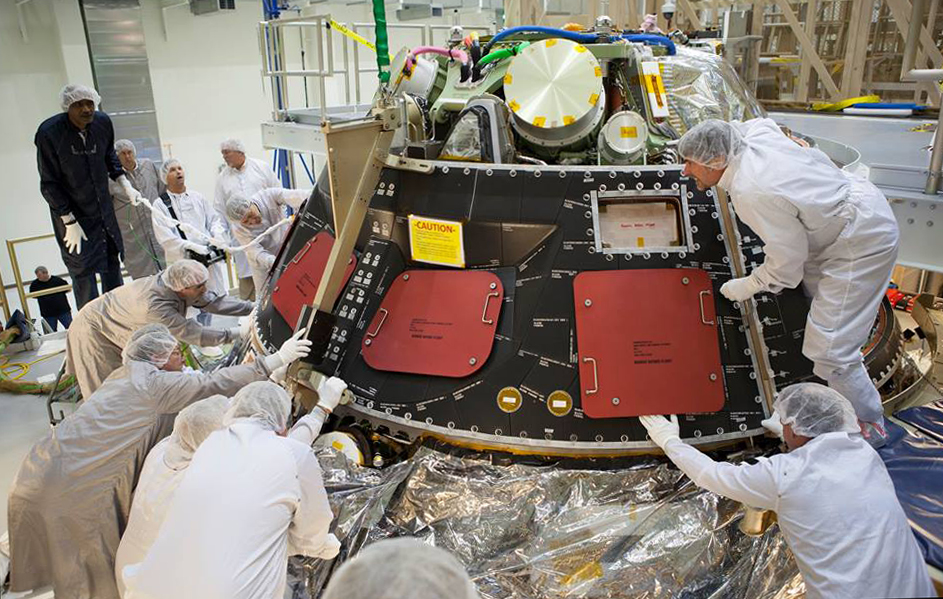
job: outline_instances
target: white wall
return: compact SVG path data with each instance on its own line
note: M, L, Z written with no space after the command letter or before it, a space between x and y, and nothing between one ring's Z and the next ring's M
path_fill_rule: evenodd
M173 157L181 160L187 173L188 187L199 191L212 201L216 176L222 161L218 145L224 138L237 137L243 140L250 155L271 161L272 153L263 154L259 124L271 116L269 96L263 89L260 73L261 62L256 39L257 24L263 19L261 1L238 1L235 11L195 17L186 6L165 10L167 35L165 40L161 24L161 9L156 1L142 0L142 15L160 136L165 158Z
M162 0L140 0L159 131L164 157L178 157L186 168L189 186L212 200L217 172L222 162L218 143L229 136L242 138L250 154L271 163L273 153L262 150L260 124L272 118L272 101L268 83L262 81L257 31L262 15L261 0L237 0L235 11L196 17L184 6L162 11ZM29 43L22 41L13 0L0 0L0 97L7 114L0 156L6 183L0 192L0 211L9 218L0 219L0 240L52 232L48 210L39 192L33 137L39 122L60 111L57 98L60 87L70 81L92 84L78 0L33 0L24 6ZM65 272L54 240L28 245L21 263L28 281L35 265L43 262L54 272ZM305 7L306 14L330 14L340 22L373 22L368 3L356 4L319 4ZM303 42L307 51L307 68L312 69L317 55L313 33L302 39L295 28L285 36L290 68L300 68L300 47ZM394 55L402 45L414 46L420 43L418 30L390 29L390 49ZM340 74L326 85L329 106L345 103L344 78ZM304 81L294 78L288 83L291 107L304 106ZM361 74L361 102L370 103L376 87L376 74ZM491 25L491 14L461 14L457 20L464 25ZM335 69L343 68L343 37L334 33ZM0 250L0 271L6 284L14 282L6 253ZM361 46L359 61L364 68L375 68L375 55ZM297 187L310 186L300 163L296 160ZM317 104L317 80L308 78L310 104ZM451 15L425 21L431 24L450 24L456 19ZM388 22L396 23L395 7L388 4ZM360 32L371 41L375 35L370 27ZM441 45L446 34L439 30L434 41ZM349 56L353 61L353 42L347 40ZM15 290L9 292L10 303L17 303Z

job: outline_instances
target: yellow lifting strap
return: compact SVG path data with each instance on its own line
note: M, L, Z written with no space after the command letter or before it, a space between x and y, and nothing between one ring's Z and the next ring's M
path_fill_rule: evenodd
M880 97L876 95L870 95L858 97L850 98L834 103L814 103L812 107L815 111L837 112L859 103L875 103L880 102Z

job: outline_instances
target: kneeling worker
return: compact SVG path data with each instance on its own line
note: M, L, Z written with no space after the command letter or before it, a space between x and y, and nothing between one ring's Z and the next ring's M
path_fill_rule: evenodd
M187 307L193 306L212 313L241 316L251 313L253 304L224 295L220 296L206 290L209 274L205 266L195 261L183 259L176 262L161 273L140 279L109 292L86 305L78 314L68 333L66 353L66 372L75 375L84 397L89 397L115 369L121 366L121 352L133 331L149 323L160 323L166 325L178 340L200 347L208 347L239 340L239 328L219 329L203 326L195 320L186 318Z
M141 564L124 567L125 599L247 599L283 597L289 555L300 555L328 559L336 556L341 544L328 531L333 518L317 459L310 446L287 435L292 401L285 390L271 382L254 382L238 392L220 430L211 434L198 448L176 493L154 544Z
M779 525L804 579L809 599L821 598L904 597L936 597L921 551L898 501L893 484L879 455L861 436L852 404L834 390L817 383L801 383L784 388L774 405L783 425L783 436L790 452L759 459L756 464L736 465L713 460L680 440L677 417L644 416L640 418L651 438L696 485L744 504L777 512Z
M147 330L129 342L124 353L124 364L102 386L30 450L14 480L8 508L11 550L11 590L24 591L52 584L58 599L118 599L114 559L130 513L132 492L147 454L158 441L168 434L175 414L192 403L215 394L230 395L268 377L274 370L308 354L311 342L291 337L277 353L249 364L221 368L212 372L182 372L183 361L178 342L164 326L148 325Z

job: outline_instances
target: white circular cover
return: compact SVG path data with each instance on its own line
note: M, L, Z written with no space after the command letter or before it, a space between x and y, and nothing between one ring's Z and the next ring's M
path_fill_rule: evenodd
M552 38L532 44L513 59L505 77L504 85L505 97L511 110L520 121L537 128L552 129L565 127L574 124L596 108L603 94L602 71L599 62L585 46L569 40L558 38Z
M612 115L603 127L603 135L605 142L610 149L625 156L633 155L644 148L647 137L647 125L645 119L635 111L622 111Z

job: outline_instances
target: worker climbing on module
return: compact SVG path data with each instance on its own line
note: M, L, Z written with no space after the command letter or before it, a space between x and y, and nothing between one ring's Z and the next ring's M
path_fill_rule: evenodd
M758 119L739 124L710 119L689 130L679 142L679 152L685 163L683 174L694 178L702 190L716 185L730 193L737 216L764 241L765 261L746 276L726 282L720 291L729 301L744 301L763 291L775 293L803 284L812 302L804 333L802 353L814 363L814 373L852 402L866 438L876 447L886 442L881 399L864 365L861 350L868 337L896 261L899 236L897 223L885 196L868 180L842 171L820 150L796 145L771 119Z

